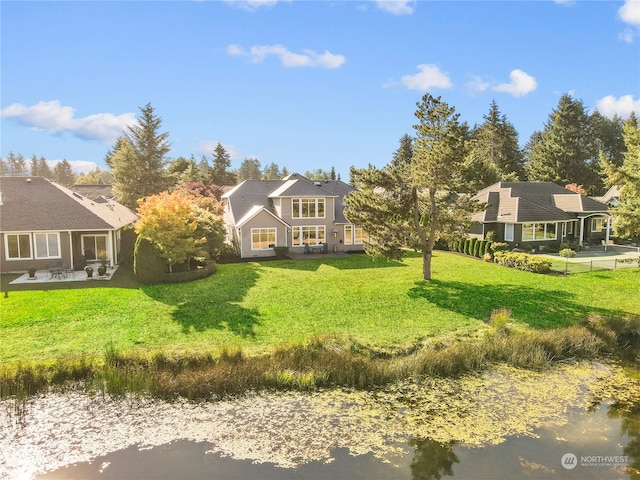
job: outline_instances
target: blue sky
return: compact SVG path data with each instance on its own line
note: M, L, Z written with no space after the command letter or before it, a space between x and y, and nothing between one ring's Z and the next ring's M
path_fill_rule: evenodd
M299 1L253 0L249 1L211 1L1 2L0 155L4 158L11 151L55 162L67 158L78 172L104 165L104 156L128 123L134 122L140 107L150 102L163 121L162 130L170 133L171 157L211 155L218 141L230 152L234 169L247 157L258 158L263 166L272 162L297 172L334 167L348 181L350 166L387 165L404 134L413 134L416 104L426 92L442 97L470 125L482 123L493 99L518 132L523 146L535 130L541 130L564 92L580 99L588 110L626 118L632 110L640 115L640 1L357 1Z

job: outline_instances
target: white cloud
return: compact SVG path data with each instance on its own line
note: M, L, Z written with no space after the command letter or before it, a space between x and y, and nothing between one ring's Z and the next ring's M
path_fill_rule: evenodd
M128 125L135 123L136 119L134 113L127 113L119 115L114 115L110 113L101 113L75 119L75 109L69 106L62 106L58 100L53 101L42 101L32 106L28 107L19 103L15 103L0 110L0 116L10 118L23 125L53 133L69 132L80 139L97 140L110 145L121 135Z
M290 51L282 45L260 45L252 46L248 51L239 45L234 44L228 46L226 50L228 55L235 56L245 56L255 63L261 63L269 56L274 56L280 59L281 64L287 68L310 67L317 67L331 69L336 69L346 62L345 56L328 52L320 53L305 49L300 53L295 53Z
M409 15L413 14L415 1L409 0L373 0L376 4L378 9L385 11L394 15Z
M452 84L448 76L439 69L436 65L428 64L421 64L417 66L419 73L412 75L408 75L402 76L400 82L402 86L411 90L426 91L435 88L440 88L444 89L452 87ZM389 82L383 86L388 87L396 84L396 82Z
M618 38L626 43L630 43L629 44L633 43L635 37L638 34L631 29L625 29L625 30L620 33L619 32Z
M74 173L79 174L86 174L94 170L99 166L96 162L83 160L67 160L71 166ZM48 160L47 162L51 169L53 170L58 163L63 160Z
M625 0L625 3L619 8L618 13L619 18L624 22L634 25L640 26L640 0Z
M473 93L476 93L486 91L490 86L490 82L484 81L480 76L472 75L471 80L466 83L467 89Z
M519 69L514 69L510 74L510 83L503 83L493 87L494 91L507 93L516 97L523 96L533 91L537 88L537 82L534 77Z
M604 97L596 102L596 110L605 116L611 118L616 115L621 118L625 119L630 116L631 112L635 112L637 116L640 115L640 99L634 100L633 95L625 95L617 98L612 95Z
M279 0L224 0L227 4L249 11L255 11L262 7L271 7L278 3Z
M567 6L572 6L575 4L575 0L554 0L555 3L560 5Z

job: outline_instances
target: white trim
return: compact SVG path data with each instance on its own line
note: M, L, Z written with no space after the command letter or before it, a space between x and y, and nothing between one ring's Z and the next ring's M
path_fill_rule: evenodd
M5 259L8 261L13 261L34 260L34 250L32 234L31 232L13 232L9 233L4 233ZM9 254L8 236L20 236L25 234L29 240L29 251L30 255L27 257L10 257ZM18 240L18 250L20 250L20 243Z
M296 219L326 219L326 214L327 203L325 197L291 197L291 218ZM302 216L302 200L310 203L314 202L316 216ZM319 208L320 201L322 202L323 208L323 212L322 216L317 215ZM299 215L297 217L294 213L294 204L298 202L298 210Z
M61 259L62 257L60 236L60 232L33 232L33 247L34 252L33 258L37 260L46 259ZM38 247L37 236L45 236L46 250L46 255L39 255ZM49 251L49 235L55 235L57 247L57 255L51 255Z
M253 239L254 231L258 230L263 231L261 230L268 231L273 231L274 236L274 240L273 244L274 246L278 245L277 240L277 227L254 227L250 229L251 251L260 251L271 250L270 244L268 243L266 248L254 248L254 243Z
M521 240L524 242L533 242L548 241L557 240L558 236L558 222L526 222L522 224ZM525 239L524 230L525 225L544 225L544 234L543 238L535 238L535 231L536 230L532 231L534 237L530 239ZM547 237L547 225L554 225L554 237Z
M327 242L327 236L326 238L327 230L326 225L302 225L300 226L293 226L291 234L292 236L292 247L302 247L305 245L303 237L304 229L309 229L309 231L315 231L315 243L307 243L310 245L320 245ZM321 228L324 233L324 241L320 243L320 237L319 232ZM299 243L296 243L295 233L297 229L299 232L299 238L298 236Z

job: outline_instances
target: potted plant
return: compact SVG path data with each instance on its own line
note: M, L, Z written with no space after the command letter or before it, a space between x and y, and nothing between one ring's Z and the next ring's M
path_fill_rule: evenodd
M34 279L36 278L35 274L37 269L32 267L28 269L28 275L30 279Z
M93 277L93 271L94 271L93 267L92 267L88 265L84 269L87 274L88 279Z
M98 268L98 275L100 276L104 276L106 275L107 267L107 257L105 253L101 253L99 257L100 262L101 264Z

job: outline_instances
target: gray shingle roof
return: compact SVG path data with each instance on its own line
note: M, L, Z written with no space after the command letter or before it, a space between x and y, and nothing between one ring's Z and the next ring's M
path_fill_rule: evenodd
M478 200L489 204L489 208L483 212L476 213L472 217L474 221L509 223L561 221L575 219L579 214L601 212L606 213L608 210L607 206L588 197L573 192L551 182L499 182L478 192L474 198Z
M97 230L116 229L136 221L137 217L133 211L114 201L97 202L73 192L42 177L0 177L0 188L2 203L0 207L0 231L26 231Z
M246 180L223 195L227 200L234 221L237 222L241 219L255 206L261 206L275 214L272 202L273 198L292 197L336 197L335 206L336 210L335 215L335 223L348 223L343 214L343 197L354 188L339 180L314 182L298 174L294 173L281 180Z

